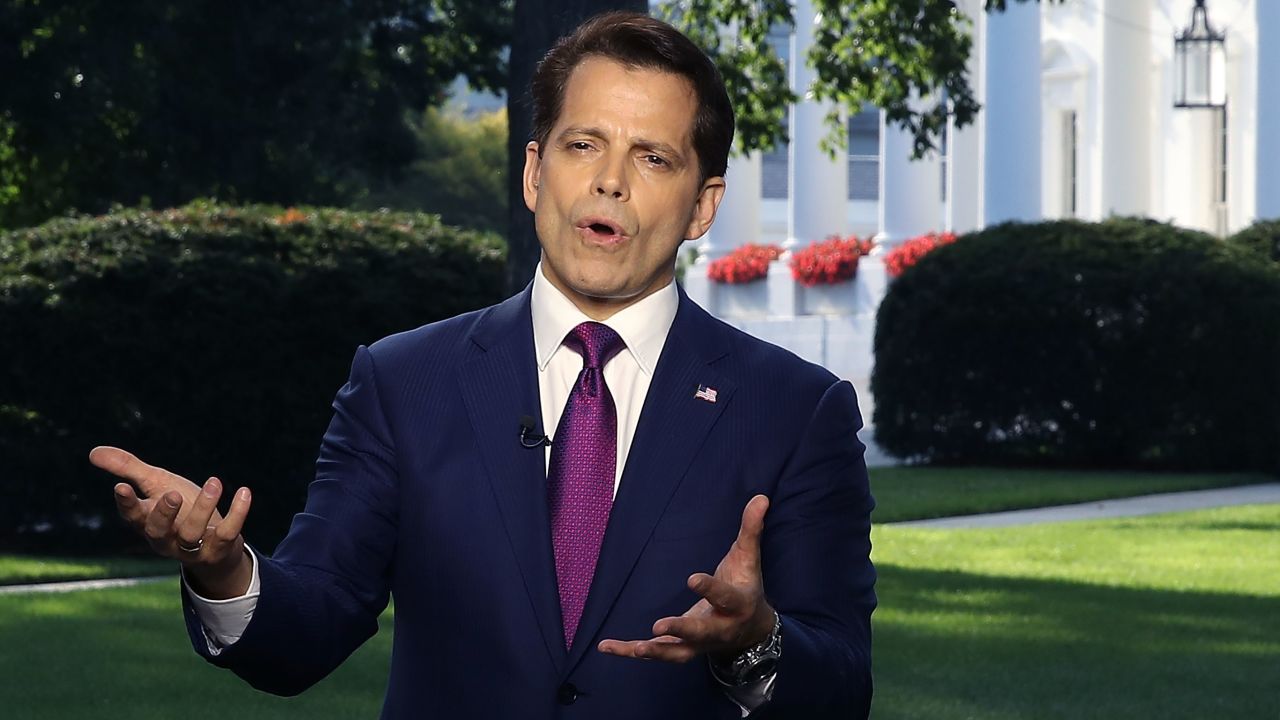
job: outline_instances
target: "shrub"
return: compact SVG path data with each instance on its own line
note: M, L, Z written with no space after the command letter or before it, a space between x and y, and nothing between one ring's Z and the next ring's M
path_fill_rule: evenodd
M356 204L369 210L385 207L395 210L426 212L439 215L443 222L455 226L505 233L508 225L507 170L507 118L505 109L468 118L454 111L429 108L412 121L419 157L393 179L377 177L363 179L361 185L371 188Z
M1280 262L1280 219L1258 221L1230 237L1230 242L1241 246L1273 261Z
M758 245L748 243L737 248L727 255L708 264L707 271L709 279L723 283L745 283L765 278L768 272L769 264L778 258L782 251L780 247L775 245Z
M6 339L0 378L0 483L7 499L0 507L0 545L8 549L75 550L119 548L124 534L115 518L110 477L87 464L87 451L96 444L115 444L197 481L217 473L231 489L246 483L256 490L249 532L257 544L272 546L301 504L334 393L344 380L355 347L391 333L494 302L503 294L504 254L498 237L444 227L433 215L197 205L161 212L124 211L101 217L60 219L36 228L0 235L0 336Z
M908 239L885 254L885 263L887 274L893 278L900 276L906 269L913 266L924 256L938 247L952 243L957 239L955 234L948 232L943 233L930 233Z
M855 235L844 238L833 236L821 242L814 242L802 249L791 252L790 265L793 278L802 285L810 287L820 284L833 284L852 280L856 274L860 257L869 254L875 244L870 240L859 240Z
M1194 469L1275 468L1280 438L1280 274L1271 264L1207 235L1149 221L1121 218L1094 225L1075 221L997 225L930 253L892 284L878 312L873 383L876 440L895 455L951 463L1005 463Z

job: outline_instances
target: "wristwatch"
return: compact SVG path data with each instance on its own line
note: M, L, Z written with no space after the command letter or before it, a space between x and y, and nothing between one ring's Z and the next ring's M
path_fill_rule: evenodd
M724 683L739 686L754 684L766 679L775 673L780 658L782 637L780 617L775 610L775 621L771 633L759 643L743 651L726 667L717 666L713 662L713 667Z

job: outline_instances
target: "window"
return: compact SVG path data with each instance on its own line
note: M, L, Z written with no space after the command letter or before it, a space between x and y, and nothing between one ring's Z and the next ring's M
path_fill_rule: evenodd
M1225 106L1217 111L1216 136L1214 146L1214 175L1215 179L1214 200L1216 231L1219 236L1225 236L1228 232L1229 221L1228 210L1228 179L1229 167L1228 163L1229 139L1227 110Z
M866 106L848 121L848 200L878 200L879 186L879 160L880 138L879 110L872 106Z
M1079 136L1078 131L1078 113L1074 110L1066 110L1061 113L1061 200L1062 216L1068 218L1078 217L1078 182L1079 178L1078 155Z

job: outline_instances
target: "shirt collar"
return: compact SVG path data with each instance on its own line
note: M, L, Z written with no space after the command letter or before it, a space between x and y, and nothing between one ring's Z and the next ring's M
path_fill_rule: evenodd
M674 282L616 313L603 323L620 335L642 372L652 375L678 308L679 295ZM539 371L543 371L569 331L581 323L592 320L545 277L540 262L535 272L532 288L531 308L536 358Z

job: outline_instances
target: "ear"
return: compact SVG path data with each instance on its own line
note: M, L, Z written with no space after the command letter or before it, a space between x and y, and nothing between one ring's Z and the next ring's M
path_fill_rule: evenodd
M714 220L725 191L725 182L723 177L712 177L705 181L695 202L694 213L686 230L685 239L696 239L706 233L711 226Z
M526 155L523 176L523 194L527 208L532 212L536 211L541 167L540 147L536 141L530 141L526 146Z

